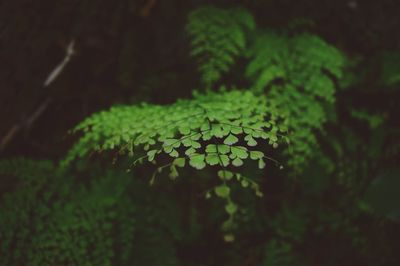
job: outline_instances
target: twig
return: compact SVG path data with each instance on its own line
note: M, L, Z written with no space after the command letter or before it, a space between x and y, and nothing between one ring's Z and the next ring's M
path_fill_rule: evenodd
M66 54L62 62L53 69L53 70L48 76L43 85L45 87L49 86L61 73L67 64L70 60L73 54L75 53L74 48L75 41L73 39L69 44L66 50Z
M20 130L28 130L32 125L44 112L52 101L52 97L47 97L39 106L30 116L19 123L17 123L11 127L11 129L1 138L0 145L0 152L2 152L5 148L12 140ZM44 88L49 86L62 72L70 60L74 53L74 45L76 41L72 40L67 47L65 56L62 62L55 67L50 73L44 82L43 85Z

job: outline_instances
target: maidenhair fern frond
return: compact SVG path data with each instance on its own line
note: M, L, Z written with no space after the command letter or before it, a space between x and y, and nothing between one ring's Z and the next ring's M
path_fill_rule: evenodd
M246 32L253 29L255 25L252 15L243 9L221 9L210 6L204 6L193 11L189 14L186 29L191 39L191 55L197 59L199 70L202 76L202 80L208 90L217 81L219 80L222 74L227 72L234 63L235 58L243 54L246 44Z
M180 100L174 104L167 106L145 104L132 106L122 106L112 107L109 111L105 111L92 115L76 127L75 131L80 131L84 133L81 139L72 149L64 163L68 163L76 157L82 157L93 151L103 151L117 149L120 153L126 153L133 156L146 152L145 156L139 157L139 161L147 160L154 161L159 155L164 154L175 160L188 160L189 165L197 169L203 169L207 164L225 167L231 165L238 166L242 164L242 159L249 157L259 160L261 166L264 156L259 153L251 153L252 148L257 146L259 139L268 143L272 146L278 145L278 132L285 130L276 125L275 116L267 108L265 98L257 97L250 92L231 91L225 92L204 94L197 94L193 100ZM242 146L238 146L240 142Z
M75 128L75 132L83 132L83 136L72 149L64 163L67 163L77 157L82 157L93 151L103 151L116 149L121 153L127 153L132 156L146 152L145 157L140 157L139 161L147 160L152 161L161 154L165 154L174 159L181 158L187 160L192 167L199 169L205 168L206 164L226 166L233 164L241 165L241 156L236 156L241 151L247 155L242 155L247 159L251 148L258 144L257 139L266 140L269 144L274 146L278 145L278 132L285 130L279 127L276 122L278 115L268 111L264 97L255 97L251 92L231 91L217 93L197 94L193 100L180 100L170 106L163 106L146 104L131 106L121 106L113 107L108 111L99 112L86 119ZM217 147L223 156L219 159L216 153ZM237 146L241 141L245 146ZM264 156L260 157L256 159L263 160ZM214 145L215 140L218 145Z
M230 197L230 189L227 185L227 181L236 180L245 187L252 188L258 197L262 195L257 184L234 170L229 168L241 167L245 159L257 160L259 168L265 168L265 159L273 160L257 147L264 143L275 148L278 146L280 136L286 129L278 125L277 120L279 116L268 110L265 98L256 96L249 91L235 91L203 94L196 94L194 100L180 100L170 106L163 106L146 104L131 106L118 106L91 116L76 127L75 131L84 133L82 137L71 150L63 164L68 164L77 157L85 157L92 151L100 152L110 150L116 150L120 154L129 154L135 163L163 161L162 159L169 158L169 163L159 166L152 179L159 173L167 167L170 171L169 176L174 179L179 175L178 169L188 165L196 169L200 170L208 166L216 166L220 168L218 175L222 182L221 186L216 186L214 190L215 195L227 200L226 210L231 217L237 210Z
M265 91L269 109L278 109L277 113L281 114L291 134L289 135L290 143L286 152L291 155L288 162L298 173L302 169L312 154L317 144L314 130L321 129L322 125L326 120L324 106L334 103L336 87L333 78L339 79L342 75L342 69L344 65L344 57L339 51L316 36L304 33L291 38L273 33L268 32L256 38L253 47L248 51L248 55L251 60L247 68L246 74L253 84L253 90L260 93Z

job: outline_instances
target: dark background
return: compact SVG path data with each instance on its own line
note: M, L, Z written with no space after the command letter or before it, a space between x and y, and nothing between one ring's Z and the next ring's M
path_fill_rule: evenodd
M350 56L361 57L365 80L362 85L364 92L353 104L376 105L388 106L394 101L393 94L388 95L376 89L380 69L378 61L382 52L398 50L400 46L400 35L399 2L395 0L371 1L290 0L270 1L205 1L183 0L157 1L137 1L71 0L49 1L13 0L0 3L0 118L0 135L3 139L15 125L21 125L20 129L3 146L1 156L25 156L58 158L64 154L72 142L65 132L89 114L117 103L148 101L155 103L169 103L180 97L189 97L198 84L198 78L193 60L188 57L189 44L184 29L187 13L194 8L209 3L222 7L242 6L253 13L259 26L270 28L284 27L295 18L307 18L315 22L309 28ZM64 57L66 47L71 40L75 40L76 53L59 77L47 88L42 87L44 80ZM45 108L27 127L27 122L41 106Z

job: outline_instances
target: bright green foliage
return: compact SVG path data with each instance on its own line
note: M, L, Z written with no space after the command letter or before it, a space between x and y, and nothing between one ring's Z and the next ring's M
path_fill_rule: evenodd
M275 110L284 120L283 124L288 127L289 133L288 137L290 143L286 151L290 156L288 165L294 168L299 173L312 155L317 143L314 131L321 128L327 117L324 109L325 105L332 105L335 99L335 87L334 78L341 79L344 58L340 52L316 36L309 34L300 34L292 38L268 32L257 37L252 47L248 51L248 55L251 60L247 68L246 74L253 84L253 90L257 92L265 92L267 97L267 105L270 110Z
M132 217L133 207L128 198L123 195L128 179L118 176L119 182L114 182L115 175L109 174L92 182L89 187L73 185L74 178L62 176L49 162L39 162L21 159L0 162L0 175L12 178L9 182L17 182L14 191L5 195L0 208L0 237L1 249L0 265L110 265L117 261L119 265L126 264L131 253L134 221ZM119 250L113 249L116 245L121 246ZM114 257L117 250L118 258Z
M137 158L136 163L146 160L154 162L163 155L169 156L173 161L168 165L173 176L177 176L177 168L183 167L187 164L196 169L202 169L207 165L213 166L217 165L224 168L231 165L240 166L243 160L248 158L259 161L260 165L264 166L264 154L253 147L260 141L275 146L278 142L278 132L283 130L276 125L275 115L270 113L267 108L263 97L256 97L250 92L231 91L217 93L197 94L193 100L181 100L170 106L161 106L144 104L139 106L120 106L92 115L76 127L75 131L80 131L85 133L69 154L65 162L66 164L77 157L84 157L94 150L99 152L117 149L120 154L126 153Z
M245 159L256 160L260 169L265 168L265 157L263 152L254 147L259 143L265 143L275 147L279 142L278 136L283 133L284 129L277 126L276 114L270 113L267 108L265 98L255 96L249 91L245 92L233 90L229 92L209 93L204 95L196 94L194 100L181 100L171 106L161 106L144 104L139 106L120 106L92 115L76 127L75 131L82 131L84 135L72 149L63 164L68 163L76 157L84 157L92 151L100 152L110 150L117 150L119 154L128 154L134 158L134 164L148 161L153 163L169 158L170 163L159 165L150 182L153 183L157 173L161 173L165 168L169 168L169 175L173 180L179 176L179 169L188 165L198 170L203 169L207 166L218 166L223 169L230 167L241 167ZM230 225L237 208L233 203L229 193L229 187L226 183L227 176L222 176L223 185L215 187L215 194L227 201L226 211L229 215ZM252 182L251 187L258 196L263 196L257 184ZM243 184L250 183L238 174L237 180Z
M210 6L204 6L193 11L189 14L186 29L191 38L191 44L192 46L191 55L198 59L198 66L202 76L202 80L207 88L211 88L214 83L219 80L222 74L227 72L234 63L235 58L243 54L246 46L246 32L253 29L255 25L253 18L248 12L242 9L220 9Z

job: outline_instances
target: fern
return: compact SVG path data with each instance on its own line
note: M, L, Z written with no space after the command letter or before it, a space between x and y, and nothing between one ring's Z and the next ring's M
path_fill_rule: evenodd
M134 157L133 165L147 161L154 163L169 159L168 163L159 165L151 180L153 182L157 174L168 168L170 178L176 178L179 174L178 170L187 164L193 168L200 170L208 166L219 166L218 175L222 183L213 189L213 194L228 201L225 208L230 218L226 225L230 225L237 208L231 199L228 181L237 180L244 187L252 188L258 197L263 195L255 182L232 169L243 165L245 158L257 161L260 169L265 168L265 159L271 159L255 146L263 142L277 148L283 128L278 126L276 114L269 112L264 98L255 96L250 92L233 91L228 92L209 93L204 95L196 94L194 100L181 100L171 106L161 106L145 104L137 106L120 106L92 115L75 128L75 132L79 131L84 133L65 160L64 165L68 165L75 157L84 157L92 151L98 151L117 150L119 154L127 154ZM211 196L210 191L206 196Z
M265 92L268 100L267 104L269 108L276 110L284 120L283 124L288 127L290 144L285 152L290 155L288 163L296 172L301 172L318 144L314 131L322 128L323 123L327 120L325 106L334 104L335 97L335 86L334 79L341 79L344 58L340 52L316 36L304 33L291 38L268 32L256 38L252 47L248 51L248 56L251 61L247 67L246 74L253 84L252 89L256 92Z
M25 159L18 159L14 160L0 161L0 176L5 177L13 186L17 185L21 188L21 193L3 195L2 200L2 204L0 208L0 244L1 242L0 250L1 254L0 261L2 265L24 265L28 254L33 254L31 251L30 238L34 231L32 224L32 218L33 212L36 212L35 216L37 217L46 215L46 209L36 209L35 207L48 198L52 196L51 192L47 193L42 196L46 199L36 197L46 185L47 177L52 175L54 168L52 163L48 161L42 161L39 163ZM15 183L15 177L20 177L19 182Z
M255 25L253 18L248 12L242 9L221 9L210 6L204 6L193 11L189 14L186 29L191 39L191 56L197 58L198 62L199 70L202 76L202 80L206 88L210 89L213 84L220 79L222 73L226 73L234 63L236 57L241 56L245 50L246 44L246 32L253 29Z
M315 131L320 130L327 117L324 109L326 105L333 105L335 98L335 79L340 79L345 62L343 55L335 48L316 36L308 33L304 33L291 37L273 32L260 30L254 31L255 25L254 21L250 14L242 10L223 10L209 6L194 10L189 16L187 27L192 43L192 55L198 58L198 63L206 88L211 88L214 83L220 79L221 74L227 72L235 62L234 58L246 56L250 61L246 68L246 75L252 83L252 90L257 93L266 93L268 109L273 110L284 120L282 126L287 126L290 133L290 147L286 148L286 153L289 157L288 164L297 174L302 171L311 157L317 145Z
M259 161L260 168L264 167L265 155L261 151L253 149L260 141L265 141L272 146L278 145L278 135L284 129L276 125L276 115L269 112L266 107L264 98L255 96L249 92L232 91L220 93L197 94L194 100L181 100L171 106L161 106L145 104L137 106L120 106L92 115L75 128L75 132L83 132L84 134L77 144L71 150L63 164L67 164L76 157L82 157L94 150L98 152L117 149L119 153L124 153L133 156L144 150L146 154L138 158L134 163L141 163L146 159L152 163L161 154L168 155L173 161L171 167L183 167L186 161L194 168L201 170L207 165L218 165L225 168L231 165L236 166L242 166L242 159L248 158ZM244 142L244 146L239 146L240 142Z
M109 265L117 260L121 264L127 263L132 246L133 222L132 217L133 209L128 197L122 196L128 179L121 177L118 183L113 182L114 176L109 174L92 182L88 188L81 185L74 185L71 178L65 178L53 167L47 162L38 162L20 159L0 162L0 170L2 175L11 175L20 180L13 192L5 195L0 209L2 214L0 218L1 229L0 227L1 256L0 261L2 265ZM122 246L117 259L114 249L117 244ZM16 169L11 173L9 169ZM123 235L116 232L123 231Z

